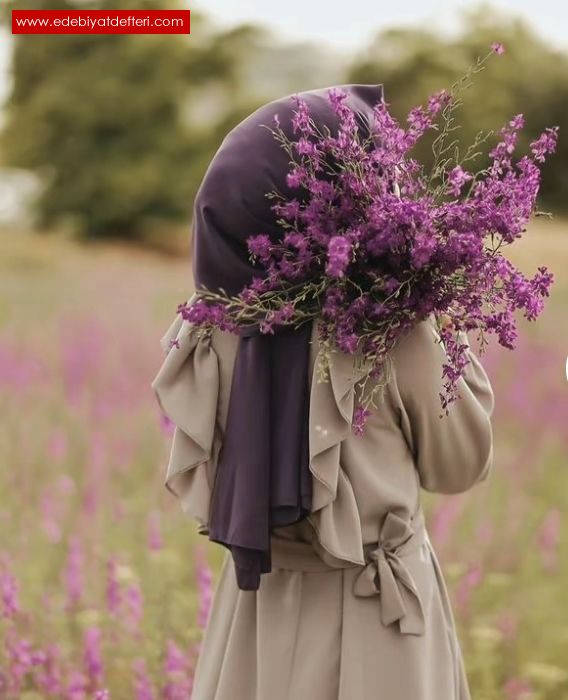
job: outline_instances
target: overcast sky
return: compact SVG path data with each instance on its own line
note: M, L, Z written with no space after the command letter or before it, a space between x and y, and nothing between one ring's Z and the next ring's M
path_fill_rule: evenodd
M188 8L199 9L211 15L221 24L230 25L246 21L255 21L272 27L285 39L310 39L324 42L342 50L353 50L363 46L378 29L391 26L412 25L427 25L452 30L462 10L479 6L478 0L396 0L387 3L383 0L348 0L342 3L331 3L327 0L288 0L284 3L276 3L264 0L184 0ZM563 0L494 0L490 6L521 15L543 36L549 39L553 45L568 49L568 2ZM7 70L9 51L9 36L0 34L0 101L5 94L7 86Z
M289 38L301 38L316 39L330 43L340 48L353 49L364 44L379 28L396 25L425 23L452 29L461 10L477 7L480 3L476 0L396 0L389 2L382 0L350 0L332 3L327 0L288 0L284 3L276 3L263 0L197 0L188 4L189 8L202 9L225 23L232 24L247 20L254 20L273 26ZM491 6L522 15L543 35L551 39L557 45L568 48L568 3L564 0L493 0Z

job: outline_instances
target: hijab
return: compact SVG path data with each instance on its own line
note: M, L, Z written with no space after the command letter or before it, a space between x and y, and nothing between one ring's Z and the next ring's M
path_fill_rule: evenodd
M312 478L309 466L308 426L310 385L309 365L312 324L311 320L296 328L285 325L272 334L260 333L259 325L242 327L239 336L231 385L227 418L211 496L208 539L229 548L233 559L238 587L243 590L256 590L260 587L261 574L271 572L270 540L273 529L300 522L312 511ZM261 233L268 234L272 243L284 236L267 193L277 190L286 197L300 199L298 191L289 189L285 179L290 167L288 155L266 126L273 126L274 115L278 115L280 126L289 139L295 140L292 118L297 105L292 94L265 104L243 120L226 135L208 167L195 198L193 214L192 265L196 290L204 289L236 295L256 277L266 274L260 265L250 262L246 238ZM382 99L382 85L336 85L347 93L346 104L354 111L363 139L369 135L374 105ZM311 118L319 128L326 126L337 136L339 120L329 101L326 88L294 93L307 103Z

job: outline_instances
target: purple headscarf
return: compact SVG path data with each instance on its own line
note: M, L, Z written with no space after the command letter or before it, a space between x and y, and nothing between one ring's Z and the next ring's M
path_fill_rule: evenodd
M311 512L312 480L309 464L308 426L309 410L309 345L312 329L311 321L296 329L289 327L279 330L273 335L260 333L258 326L244 329L238 340L225 432L212 493L209 523L209 539L227 547L232 552L239 589L247 590L259 589L261 574L271 572L270 536L273 528L292 524L303 519ZM195 199L193 222L193 271L196 287L236 295L256 276L263 276L266 271L250 262L246 240L251 235L265 232L276 243L283 235L266 194L274 189L291 198L300 197L285 184L290 165L288 155L265 126L273 126L273 116L278 115L281 128L293 140L292 115L297 106L291 95L271 102L256 110L228 133L209 165ZM348 94L346 104L355 111L362 138L369 135L373 106L382 99L382 85L340 85ZM312 119L319 128L327 126L334 136L338 130L338 117L333 111L325 88L296 94L307 102Z

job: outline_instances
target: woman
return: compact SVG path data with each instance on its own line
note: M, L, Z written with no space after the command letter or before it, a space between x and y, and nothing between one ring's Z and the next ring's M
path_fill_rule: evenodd
M446 494L463 492L486 478L491 467L493 394L488 378L474 353L468 348L470 363L458 385L460 396L443 419L439 416L445 350L438 342L435 320L428 316L403 337L392 352L392 369L382 402L368 420L362 436L352 432L357 377L352 355L333 352L329 381L320 382L316 370L320 351L317 321L267 336L253 328L238 336L217 328L209 338L178 317L161 340L167 356L152 385L162 408L176 426L165 483L187 513L199 523L199 532L227 548L195 675L192 700L469 700L470 696L447 589L426 530L419 489ZM234 295L262 271L249 260L246 237L263 231L275 242L283 234L265 193L276 189L288 195L288 157L265 128L277 114L281 127L292 133L294 99L290 95L259 108L227 135L209 166L195 201L193 267L197 288L222 289ZM382 95L381 85L343 85L363 136L368 133L373 106ZM334 131L338 124L326 98L327 89L301 92L317 125Z

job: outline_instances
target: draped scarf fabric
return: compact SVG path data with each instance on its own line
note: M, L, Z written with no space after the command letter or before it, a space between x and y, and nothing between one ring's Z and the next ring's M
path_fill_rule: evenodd
M272 334L261 334L258 325L241 329L235 360L226 425L211 497L208 539L228 547L233 557L238 585L242 590L257 590L260 585L261 574L271 572L270 539L273 528L290 525L303 519L311 512L312 480L309 464L308 424L309 418L309 343L313 326L310 321L297 328L285 327ZM284 235L266 195L273 190L302 201L301 195L287 186L286 177L290 167L288 155L264 125L272 127L274 115L278 115L281 127L290 139L295 139L291 118L297 106L291 95L271 102L256 110L227 134L209 165L195 199L193 217L193 272L196 288L237 294L255 277L265 275L263 267L250 263L246 240L250 235L266 233L274 243ZM345 103L355 111L358 127L364 139L369 133L373 107L382 97L382 85L338 85L349 94ZM307 102L312 119L320 129L325 125L336 136L339 121L328 100L327 88L297 93Z

